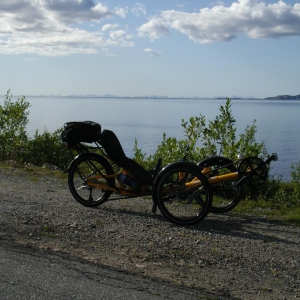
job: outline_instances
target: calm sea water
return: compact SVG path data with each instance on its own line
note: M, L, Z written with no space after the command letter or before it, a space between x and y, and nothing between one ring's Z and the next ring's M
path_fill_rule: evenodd
M37 129L41 133L46 129L51 132L63 126L64 122L73 121L91 120L101 124L103 129L109 129L114 131L120 140L125 152L129 156L133 155L134 140L138 138L138 144L144 153L151 154L155 152L157 145L161 142L163 133L173 137L184 138L184 133L180 123L182 119L188 120L192 116L204 115L207 120L212 120L218 115L220 106L225 104L225 100L219 99L215 100L209 99L154 99L110 98L82 98L60 97L26 97L27 102L31 103L28 130L28 134L33 135ZM251 125L256 118L258 129L256 137L257 142L265 142L269 153L277 152L280 160L272 163L272 174L279 174L283 176L281 180L290 181L290 164L300 161L300 141L299 137L300 127L299 117L300 113L300 101L260 100L232 100L232 111L236 121L237 133L243 133L247 125ZM2 97L0 103L4 103Z

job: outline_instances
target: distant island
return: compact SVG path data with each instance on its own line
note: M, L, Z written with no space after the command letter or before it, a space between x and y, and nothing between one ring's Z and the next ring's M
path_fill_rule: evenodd
M298 95L293 96L289 95L281 95L273 97L268 97L264 99L268 100L299 100L300 98L300 94Z

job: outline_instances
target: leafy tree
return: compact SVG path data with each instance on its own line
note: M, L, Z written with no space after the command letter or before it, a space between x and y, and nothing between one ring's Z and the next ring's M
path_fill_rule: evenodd
M26 127L28 123L29 110L30 104L26 101L25 96L18 98L14 101L9 89L5 97L3 105L0 105L0 160L14 160L18 162L28 162L39 166L47 163L62 167L66 166L70 159L69 154L65 149L60 137L62 128L52 133L50 133L46 130L40 135L37 130L34 137L30 138L27 136Z
M18 99L14 102L10 93L10 90L8 90L5 98L3 106L0 104L0 160L7 159L17 160L20 153L24 148L28 140L26 132L26 126L28 123L28 117L29 113L28 109L31 105L26 101L24 96Z
M134 159L148 168L153 167L160 156L165 164L181 160L189 146L189 160L197 162L207 157L218 155L227 157L233 160L237 158L238 154L242 154L246 156L266 156L266 151L264 143L257 143L255 137L257 130L256 121L254 120L252 125L247 126L244 133L240 134L238 140L236 136L235 120L232 114L231 105L231 100L227 99L226 104L220 107L220 114L213 120L206 122L205 116L202 115L190 118L189 121L182 120L181 124L185 133L185 139L179 140L174 137L167 137L164 132L163 139L161 143L158 147L154 155L146 156L138 146L136 140L134 148L135 154Z

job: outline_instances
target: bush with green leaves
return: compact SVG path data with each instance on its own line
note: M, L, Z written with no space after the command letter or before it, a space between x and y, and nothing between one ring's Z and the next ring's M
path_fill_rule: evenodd
M4 104L0 106L0 160L18 160L20 154L26 146L28 139L26 131L26 127L28 123L28 117L29 113L28 109L30 105L25 99L25 97L18 98L14 103L13 97L10 93L9 89L5 95Z
M26 127L28 124L29 109L30 105L26 100L24 96L15 100L8 89L3 105L0 105L0 161L13 160L20 163L31 163L40 166L46 163L52 164L64 168L70 160L70 157L63 144L60 137L62 129L57 130L53 133L50 133L46 130L40 135L37 130L33 138L29 138L26 131Z
M213 120L206 121L206 117L202 115L190 118L189 121L182 120L181 124L185 134L185 139L179 140L175 137L167 137L164 132L162 142L158 145L156 153L147 157L139 147L136 139L134 149L135 154L133 158L146 168L152 168L160 156L163 160L163 163L166 164L181 160L185 153L188 146L189 160L196 162L208 157L217 155L224 156L236 161L238 155L242 154L246 156L258 156L264 158L266 155L266 148L264 143L258 143L255 138L257 130L256 120L253 121L253 124L246 127L244 132L237 137L235 125L236 121L232 115L231 100L227 99L226 103L220 107L220 114Z
M297 183L300 185L300 162L296 163L291 164L291 174L292 182Z
M244 198L234 210L236 212L245 212L266 217L266 216L273 220L282 220L294 224L300 225L300 186L295 183L280 182L280 176L277 178L271 176L263 185L256 187L246 188L243 190L244 194Z
M51 133L46 130L40 135L37 130L33 138L28 140L26 149L22 154L22 161L31 163L35 165L40 166L47 163L57 166L61 168L65 168L70 160L70 156L64 145L61 140L61 135L62 129L58 129L53 133Z

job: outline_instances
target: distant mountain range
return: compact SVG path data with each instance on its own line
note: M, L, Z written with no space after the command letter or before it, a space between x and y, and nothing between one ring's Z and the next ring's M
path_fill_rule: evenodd
M300 94L295 96L289 95L281 95L264 98L246 97L233 96L225 97L226 96L218 97L211 97L213 98L205 97L201 97L197 96L191 97L173 97L157 95L153 95L127 96L121 96L109 94L100 95L94 94L81 94L83 95L76 94L72 94L65 96L63 96L59 94L51 94L47 95L28 95L26 96L35 97L70 97L79 98L84 97L105 98L143 98L148 99L146 98L153 99L225 99L229 98L232 100L240 99L243 100L296 100L300 100ZM6 96L4 95L0 95L1 96Z
M167 98L166 99L170 98L168 96L154 95L150 95L144 96L146 95L141 95L136 97L128 96L121 96L109 94L106 94L101 96L93 94L85 95L76 95L72 94L74 95L67 95L70 97L94 97L115 98L148 98L153 99L151 98L163 99ZM280 95L271 97L263 98L265 100L300 100L300 94L295 96L287 95ZM213 97L210 99L225 99L230 98L231 100L240 99L245 99L249 100L254 99L258 99L260 98L250 97L244 97L233 96L229 97ZM183 97L171 97L171 99L189 98L194 99L208 99L208 97L200 97L196 96L192 97L187 97L181 96Z
M289 95L281 95L273 97L268 97L264 99L271 100L277 100L275 99L280 100L299 100L300 98L300 94L298 95L293 96Z

